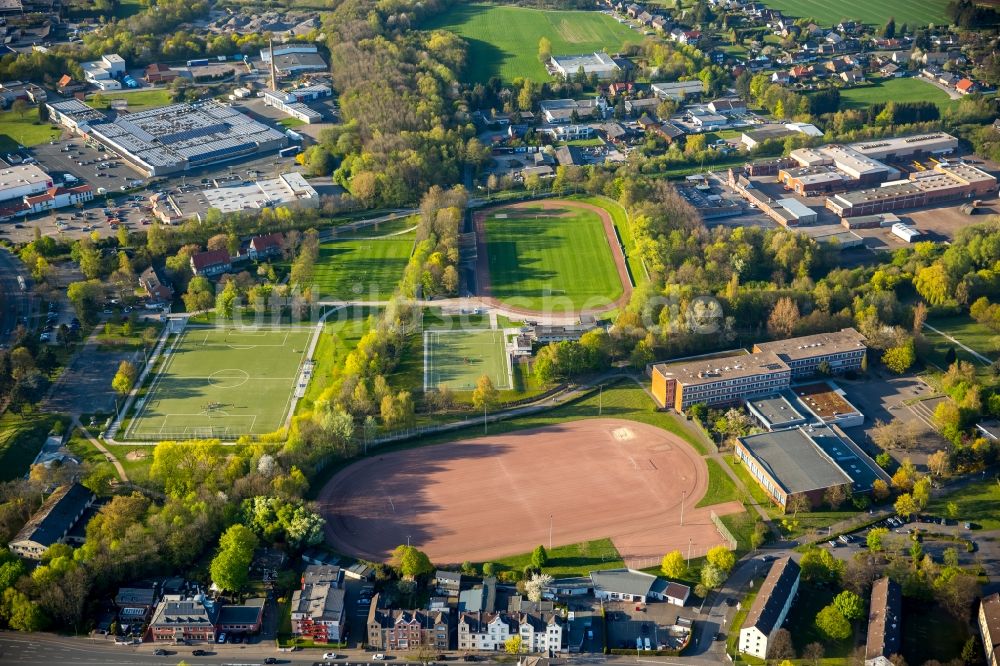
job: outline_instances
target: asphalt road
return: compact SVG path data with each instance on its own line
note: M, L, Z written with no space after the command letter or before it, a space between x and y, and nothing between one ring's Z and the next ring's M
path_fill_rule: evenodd
M30 291L21 289L17 279L18 275L22 274L23 267L20 261L16 258L6 249L0 248L0 298L3 302L0 306L0 341L6 344L10 342L12 332L16 327L18 319L23 317L29 319L35 315L35 304L30 295ZM28 289L30 290L30 278L25 273Z

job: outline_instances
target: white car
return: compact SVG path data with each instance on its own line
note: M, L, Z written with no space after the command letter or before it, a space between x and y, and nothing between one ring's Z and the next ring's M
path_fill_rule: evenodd
M381 653L376 653L372 658L373 661L381 661L385 660L385 654Z
M334 652L327 652L323 654L323 659L326 660L334 660L339 658L339 656Z

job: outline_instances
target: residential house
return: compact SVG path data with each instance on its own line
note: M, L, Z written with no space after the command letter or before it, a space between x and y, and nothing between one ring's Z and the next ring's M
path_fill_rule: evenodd
M760 659L766 659L768 655L768 647L775 634L781 627L793 602L798 589L800 577L800 566L790 558L786 557L774 562L756 597L740 630L738 648L740 653L752 655Z
M652 27L660 32L665 32L670 24L670 20L662 16L657 15L652 19L651 23Z
M248 254L251 260L258 261L281 254L284 238L283 234L277 232L253 237L249 243Z
M69 74L64 74L57 83L56 90L62 95L66 95L68 96L85 89L86 85L73 79Z
M865 666L891 666L890 657L899 653L901 646L901 614L902 610L901 591L900 585L886 576L873 583L871 594L865 660Z
M574 122L578 119L590 118L603 119L607 112L607 104L602 96L592 99L577 100L567 99L547 100L540 102L539 107L545 122L554 124Z
M663 600L665 595L668 584L666 580L637 570L621 568L596 571L590 573L595 598L603 600L619 600L631 602L645 602L650 599Z
M232 261L228 250L224 249L215 250L200 252L191 256L190 261L191 268L194 275L209 277L218 275L230 271L232 267Z
M157 606L150 624L150 633L154 642L168 642L191 641L214 642L219 612L218 605L198 599L182 599L174 594L164 597Z
M653 19L653 15L647 11L643 11L637 18L638 22L643 25L650 25Z
M520 613L518 620L518 632L521 638L522 650L531 653L544 653L548 655L553 655L563 651L563 622L561 614L555 611L547 612L528 612Z
M450 649L452 629L451 631L450 613L444 611L402 610L378 609L379 595L375 594L371 602L367 622L367 641L369 648L377 650L413 650L425 648L437 651L445 651Z
M998 660L997 649L1000 644L1000 593L994 593L981 599L977 619L983 645L988 666L998 666Z
M708 107L712 113L728 116L742 114L747 111L746 103L737 98L728 98L724 99L717 99L709 102Z
M785 84L789 83L791 78L789 72L781 70L774 72L771 77L772 83Z
M839 73L839 76L845 83L854 84L865 81L865 77L863 71L859 67Z
M583 155L579 147L565 145L558 148L555 152L555 157L558 164L562 166L581 166L584 164Z
M503 650L505 642L514 635L519 635L519 627L517 622L506 612L489 613L485 612L460 613L457 624L457 649L465 651L488 651Z
M71 187L54 186L39 194L30 196L25 196L23 200L26 207L25 214L40 213L70 206L81 205L92 200L94 196L93 188L88 183Z
M291 618L292 632L299 636L304 636L321 643L338 642L342 639L345 618L344 613L345 597L343 570L338 566L312 565L306 567L301 578L300 588L293 593L291 600Z
M224 633L245 635L258 633L261 629L265 600L261 598L253 598L240 605L222 605L219 609L217 624L217 630Z
M9 542L9 548L14 554L26 559L40 560L44 552L51 546L57 543L65 543L69 534L94 502L95 496L89 489L75 482L58 487L32 516L27 523Z
M642 7L634 3L631 3L626 8L626 13L629 17L633 18L637 18L643 11Z
M954 85L956 89L960 94L966 95L978 91L978 84L970 79L964 78Z
M879 68L879 73L884 77L890 77L897 78L903 75L905 71L901 69L899 65L893 62L889 62Z
M460 572L456 572L443 570L437 570L435 576L435 586L438 593L445 596L457 596L462 588L463 576Z
M637 117L644 114L655 115L657 109L662 101L654 96L649 98L626 100L624 105L626 113L633 117Z
M139 283L145 292L150 304L155 304L170 303L173 298L174 292L171 286L163 281L154 266L150 265L139 275Z
M136 622L145 623L149 621L155 608L158 597L156 586L147 587L127 587L119 588L114 600L114 604L118 610L118 618L121 623L129 623Z

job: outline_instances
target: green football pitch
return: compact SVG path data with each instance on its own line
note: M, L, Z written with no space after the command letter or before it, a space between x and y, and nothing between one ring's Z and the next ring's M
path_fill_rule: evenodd
M264 327L257 329L188 326L167 353L125 434L127 439L156 440L199 438L235 439L244 434L256 435L272 432L282 426L297 384L302 364L314 329L310 327Z
M455 32L465 39L469 46L464 81L485 83L491 76L498 76L508 83L519 76L543 82L551 79L538 58L539 40L543 37L550 39L553 55L576 55L605 50L611 53L618 51L625 43L640 43L644 36L600 11L547 11L512 6L471 3L456 3L448 11L430 20L424 27L431 29L439 28Z
M492 296L511 306L539 311L548 307L570 306L577 310L586 305L591 308L609 305L622 295L623 289L601 219L592 211L570 206L559 209L544 208L539 204L490 211L485 221L490 287Z
M497 389L505 390L512 388L502 330L480 330L476 331L426 331L424 335L424 391L445 385L452 390L472 390L483 373L488 375Z
M859 20L865 23L882 26L890 16L894 17L897 25L908 24L911 29L933 23L937 25L947 25L949 21L945 14L946 0L881 0L874 2L863 0L840 0L833 2L826 0L767 0L764 4L773 9L778 9L787 15L799 18L810 18L822 25L834 25L844 20Z
M398 236L375 238L360 238L339 240L323 243L320 248L320 254L314 268L313 284L320 298L384 300L389 298L400 281L413 249L415 236L411 233Z

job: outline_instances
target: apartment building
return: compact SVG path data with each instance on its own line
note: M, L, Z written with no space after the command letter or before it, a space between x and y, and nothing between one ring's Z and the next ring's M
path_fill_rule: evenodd
M868 630L865 659L865 666L891 666L890 656L899 653L901 646L901 623L902 601L900 585L886 576L874 582L871 594Z
M739 652L763 659L767 658L769 644L787 616L798 589L800 577L800 566L788 557L775 561L751 607L739 635Z
M712 405L734 403L750 397L769 394L791 386L791 369L772 352L720 358L708 358L677 364L656 364L652 370L652 393L663 407L672 407L678 412L683 412L696 403Z
M341 641L344 619L345 590L343 588L343 571L339 566L323 565L309 565L303 573L300 588L293 593L291 603L291 617L292 633L301 636L305 636L322 643Z
M981 599L978 615L978 623L985 652L986 659L988 666L998 666L997 648L1000 644L1000 593L994 593Z
M450 614L445 611L378 609L379 595L375 594L371 602L367 623L368 646L373 649L390 651L426 648L439 651L450 650L451 629Z

